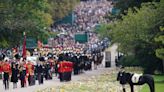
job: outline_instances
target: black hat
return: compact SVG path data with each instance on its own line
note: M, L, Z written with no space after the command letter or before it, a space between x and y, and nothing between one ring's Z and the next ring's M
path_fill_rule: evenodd
M45 61L45 58L43 57L39 57L39 61Z

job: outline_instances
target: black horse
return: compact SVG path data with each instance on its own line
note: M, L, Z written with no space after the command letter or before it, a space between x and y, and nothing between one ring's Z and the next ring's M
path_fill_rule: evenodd
M117 81L120 81L120 84L124 85L128 83L130 85L131 91L132 92L134 92L134 85L142 85L146 83L149 85L150 91L151 92L155 92L154 84L154 80L152 76L148 74L145 74L138 76L138 79L135 83L133 80L135 77L134 78L135 74L123 72L119 72L117 77ZM125 88L123 86L123 92L126 92Z

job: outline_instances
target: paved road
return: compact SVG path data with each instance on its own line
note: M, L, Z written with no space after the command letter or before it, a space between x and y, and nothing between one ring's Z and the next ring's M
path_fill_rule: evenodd
M0 80L0 92L35 92L36 90L43 89L48 88L46 87L57 86L63 85L69 82L60 82L58 78L57 77L53 77L53 80L44 81L44 84L42 85L38 85L38 81L36 81L36 85L32 86L28 86L24 88L20 88L20 82L18 82L18 88L14 89L12 89L13 86L11 82L10 83L10 89L6 91L5 89L4 91L3 84L2 80ZM86 71L83 73L79 75L74 76L73 74L72 79L71 81L75 82L89 77L99 75L109 71L113 71L112 70L111 68L98 68L97 70L87 71Z

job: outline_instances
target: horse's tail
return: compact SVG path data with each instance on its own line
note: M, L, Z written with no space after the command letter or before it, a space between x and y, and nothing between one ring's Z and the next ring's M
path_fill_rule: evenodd
M151 92L155 92L155 88L154 79L152 81L152 87Z
M150 89L150 92L155 92L155 88L154 79L151 75L146 76L149 77L147 81L148 84Z

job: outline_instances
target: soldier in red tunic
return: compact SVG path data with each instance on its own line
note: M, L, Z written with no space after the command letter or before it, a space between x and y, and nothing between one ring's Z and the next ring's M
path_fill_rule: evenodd
M9 62L8 64L9 59L5 58L7 59L4 59L5 63L4 61L2 68L3 72L3 82L5 86L5 89L9 89L9 76L11 72L11 68Z
M0 59L0 75L3 71L2 70L3 63Z
M26 60L24 58L23 63L23 73L25 76L23 82L24 80L24 85L21 86L25 87L24 86L26 87L27 85L26 78L27 80L26 75L27 71L26 73L27 69L26 71L27 65L26 64Z
M34 73L34 64L32 62L28 61L28 63L26 65L26 74L28 78L28 80L29 86L30 86L34 85L33 81Z

